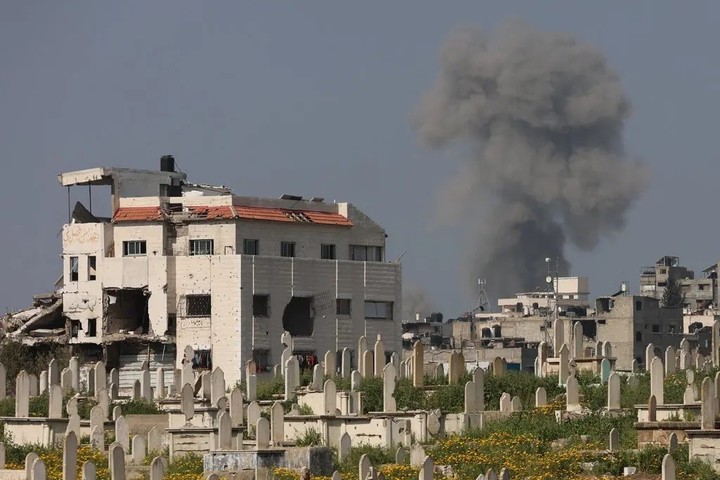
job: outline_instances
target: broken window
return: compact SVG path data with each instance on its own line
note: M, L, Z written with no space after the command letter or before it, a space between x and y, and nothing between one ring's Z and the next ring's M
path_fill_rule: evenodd
M131 241L123 241L123 256L142 256L147 254L147 245L145 240L133 240Z
M210 239L197 239L195 240L190 240L190 255L214 255L214 240Z
M89 337L95 337L97 334L97 322L95 318L91 318L93 319L88 319L88 327L86 336Z
M351 299L337 299L336 304L336 315L351 315Z
M71 256L70 259L70 281L74 282L78 281L78 257L76 256Z
M188 295L186 298L186 312L187 316L211 316L211 295Z
M281 243L281 256L284 257L295 257L295 242L290 242L284 241L282 242Z
M78 338L78 334L80 329L80 321L78 320L70 320L71 332L71 337L74 338Z
M312 297L292 297L290 301L285 307L282 320L284 329L294 337L307 337L313 335L314 325L314 311Z
M96 256L89 256L88 259L88 281L92 281L96 280Z
M212 366L211 351L206 349L207 350L195 350L194 355L192 359L192 368L195 369L211 370Z
M255 239L243 239L243 253L246 255L259 255L259 240Z
M371 301L365 301L365 319L392 320L393 316L393 302Z
M165 334L166 335L174 336L176 333L176 315L174 314L168 314L167 319L167 328Z
M127 289L106 289L106 296L107 306L105 327L108 333L123 333L127 332L144 333L148 333L149 329L148 300L149 293L143 289L135 288Z
M383 261L383 247L375 246L364 246L350 245L350 259L357 261Z
M321 259L336 259L336 246L333 244L322 244L321 247Z
M265 294L254 294L253 297L253 315L261 317L269 317L269 295Z

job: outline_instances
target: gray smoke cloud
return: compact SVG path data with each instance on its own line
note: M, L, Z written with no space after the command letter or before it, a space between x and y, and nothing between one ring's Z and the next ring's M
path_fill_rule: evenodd
M403 316L403 321L415 321L417 312L418 314L419 312L421 319L437 311L435 306L429 294L426 290L419 287L410 286L406 286L403 290L402 304Z
M504 295L541 286L547 271L544 257L559 257L561 275L570 269L564 252L568 242L586 251L594 248L601 238L623 229L628 210L648 185L649 172L645 165L626 159L623 147L623 126L632 109L617 75L608 65L601 51L567 34L539 32L522 23L514 22L502 26L491 38L476 29L462 29L452 33L441 50L439 77L413 116L413 123L424 145L437 149L457 144L468 150L471 160L440 193L441 216L474 225L471 278L487 278L489 291Z

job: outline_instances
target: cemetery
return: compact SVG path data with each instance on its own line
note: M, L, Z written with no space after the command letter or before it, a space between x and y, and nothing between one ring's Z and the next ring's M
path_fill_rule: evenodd
M315 366L302 372L293 348L293 338L284 334L282 361L271 374L260 376L251 360L244 365L241 382L228 386L221 368L198 371L188 362L172 373L144 364L131 390L119 391L119 372L100 361L88 365L76 357L52 359L38 370L33 364L10 379L6 365L0 365L1 478L36 480L100 479L105 480L144 479L157 480L330 478L335 479L530 479L535 480L613 478L664 479L720 479L720 433L716 421L720 407L720 366L717 358L704 358L686 343L659 354L652 344L646 350L648 370L616 371L609 342L590 353L579 347L562 344L555 356L545 344L540 345L534 373L508 371L504 360L498 356L487 369L474 366L457 350L446 365L424 363L424 345L418 341L404 357L393 354L387 364L382 339L358 339L358 365L352 365L350 351L327 352ZM719 350L713 334L713 352Z

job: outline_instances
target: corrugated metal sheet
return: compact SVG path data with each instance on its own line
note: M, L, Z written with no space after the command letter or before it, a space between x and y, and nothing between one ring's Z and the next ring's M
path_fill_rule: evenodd
M164 345L165 349L163 353L162 346L150 350L150 360L151 386L156 387L156 369L160 367L164 368L164 380L166 388L174 382L174 373L176 353L176 347L173 345ZM136 353L124 352L119 357L119 365L120 389L128 389L132 388L135 381L140 379L140 372L144 361L148 360L148 354L146 349L142 349Z

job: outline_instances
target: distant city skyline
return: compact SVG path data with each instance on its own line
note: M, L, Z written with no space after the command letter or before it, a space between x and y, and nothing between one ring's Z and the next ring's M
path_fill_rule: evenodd
M389 233L387 260L402 258L404 286L417 292L429 309L453 317L475 306L478 278L486 278L493 308L497 297L515 293L492 290L504 281L466 268L472 233L493 225L445 225L437 202L461 170L467 154L461 146L435 152L421 146L410 119L441 70L437 54L450 33L459 26L477 27L490 34L509 19L518 19L539 31L566 32L599 49L618 76L633 109L623 133L627 155L648 164L651 175L649 187L627 214L627 225L589 251L567 250L571 276L589 276L591 298L615 292L623 280L637 293L641 269L664 255L674 255L697 275L720 258L715 239L720 231L711 209L717 182L718 162L715 141L720 100L720 64L714 60L720 33L716 27L720 6L713 2L686 4L640 1L618 7L564 1L535 2L525 1L482 4L475 2L391 4L379 9L364 5L310 4L211 4L187 1L161 1L144 4L13 2L0 5L0 66L0 152L3 166L1 259L4 278L0 307L13 310L31 305L33 294L48 291L60 275L61 226L67 219L67 193L55 180L58 172L101 166L157 169L161 155L170 153L193 181L227 185L240 195L276 197L286 193L352 202L381 224ZM100 190L93 197L95 208L104 207ZM71 200L85 200L86 194L77 190ZM544 269L544 251L536 259Z

